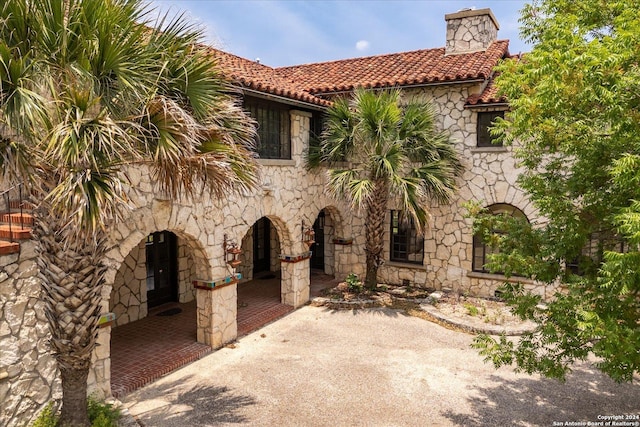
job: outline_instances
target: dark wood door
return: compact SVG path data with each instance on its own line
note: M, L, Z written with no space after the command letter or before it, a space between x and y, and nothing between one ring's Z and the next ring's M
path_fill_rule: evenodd
M315 244L311 248L312 253L311 262L311 268L318 269L324 271L325 263L324 254L325 244L324 233L325 213L323 209L319 214L316 220L313 225L314 235Z
M170 302L177 301L178 297L177 274L177 238L173 233L166 231L152 233L147 237L146 248L147 288L147 303L149 308Z
M253 263L254 267L253 271L254 275L258 273L270 270L270 221L266 218L263 217L254 224L253 232L254 250Z

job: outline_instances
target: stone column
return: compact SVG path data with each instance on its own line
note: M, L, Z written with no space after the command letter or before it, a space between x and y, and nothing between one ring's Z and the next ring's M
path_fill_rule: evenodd
M88 382L88 390L90 394L95 394L101 398L111 397L111 361L110 357L111 325L98 329L97 344L92 356L92 366L89 373Z
M196 289L197 311L197 341L208 345L215 349L237 338L237 283L232 283L225 286L215 288L211 290L205 289Z
M301 306L309 301L310 293L310 259L307 258L298 262L281 262L281 275L282 303L296 308Z

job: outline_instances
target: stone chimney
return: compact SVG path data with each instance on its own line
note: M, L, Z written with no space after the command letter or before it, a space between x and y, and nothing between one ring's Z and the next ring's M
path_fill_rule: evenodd
M497 39L497 34L499 29L499 25L497 20L489 8L475 10L471 9L464 9L455 13L445 14L445 20L447 24L445 55L468 53L472 52L485 51L491 43Z

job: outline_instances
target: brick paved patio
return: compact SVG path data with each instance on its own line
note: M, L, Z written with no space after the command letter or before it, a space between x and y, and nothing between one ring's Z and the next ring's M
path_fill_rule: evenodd
M178 368L196 360L211 352L211 347L196 342L196 303L192 302L185 304L172 303L152 310L146 318L113 329L111 336L111 384L112 392L115 397L121 397L145 385ZM238 336L243 336L291 312L294 308L280 303L280 277L266 279L258 279L238 285ZM336 282L332 277L316 272L311 273L311 297L319 295L320 291ZM178 307L182 312L173 315L163 316L158 314Z

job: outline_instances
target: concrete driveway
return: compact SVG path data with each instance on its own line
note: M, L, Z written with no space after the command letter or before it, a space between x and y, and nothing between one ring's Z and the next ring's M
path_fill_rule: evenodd
M352 311L334 311L319 307L306 306L238 341L233 348L224 348L125 397L124 403L143 426L215 426L219 425L286 426L549 426L581 421L604 421L598 417L617 415L627 416L640 415L640 386L615 383L586 364L578 365L566 383L521 374L517 375L507 368L495 370L470 348L472 335L451 331L427 321L386 309L372 309Z

